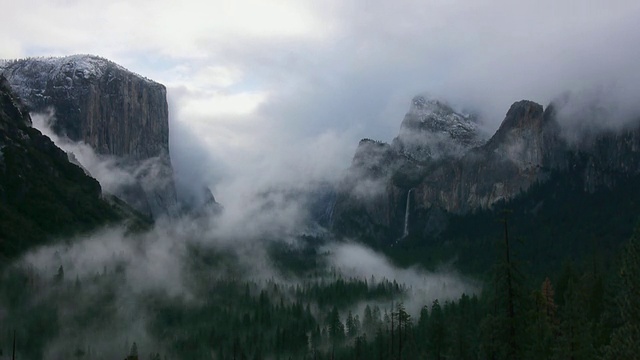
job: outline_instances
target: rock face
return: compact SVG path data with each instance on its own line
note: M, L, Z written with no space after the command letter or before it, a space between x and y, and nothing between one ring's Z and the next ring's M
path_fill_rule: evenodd
M481 145L485 140L479 130L475 118L470 115L462 114L455 111L444 101L435 99L429 99L424 96L415 96L412 101L410 108L402 122L399 135L394 139L392 144L395 149L406 154L419 161L426 161L446 157L460 157L471 148Z
M543 181L547 177L561 141L558 135L557 124L550 113L545 114L541 105L528 101L521 101L513 104L497 132L485 145L472 149L459 159L450 159L434 166L426 172L423 179L416 185L415 194L418 203L427 208L436 205L449 212L460 213L471 211L477 208L486 208L498 201L509 199L526 189L536 181Z
M378 239L385 236L385 230L393 226L393 220L399 218L396 209L398 188L391 181L392 176L401 168L410 162L410 158L405 154L394 150L392 146L388 144L367 139L362 139L359 144L348 173L339 188L331 214L330 224L334 230L349 236L364 236Z
M469 120L438 102L416 97L405 119L400 133L392 145L366 140L361 141L347 176L340 186L333 214L334 231L344 235L369 238L382 243L392 243L403 236L406 218L425 226L412 230L424 233L439 231L435 225L445 223L443 213L465 213L491 206L500 201L512 199L535 183L546 181L553 172L581 169L585 191L592 192L600 186L612 187L622 177L640 173L640 127L629 128L621 132L602 133L577 143L569 143L562 137L554 106L550 105L545 111L541 105L525 100L513 103L497 132L483 145ZM405 139L422 139L419 146L413 145ZM433 133L444 134L434 138ZM375 191L364 192L362 188Z
M407 206L415 196L425 196L424 192L410 190L419 184L433 163L446 159L456 161L471 149L483 144L485 140L473 117L457 112L443 100L429 99L421 95L413 98L409 109L402 122L399 134L393 141L391 145L367 139L360 141L347 176L340 186L332 214L332 226L340 232L346 231L348 235L378 238L389 237L388 229L404 228ZM347 229L359 229L351 234ZM373 228L367 224L377 224Z
M164 86L133 73L110 61L95 56L76 55L60 58L34 58L7 62L0 68L17 94L33 112L46 112L53 108L56 120L51 124L57 135L68 137L71 141L81 141L91 146L98 154L116 157L121 167L132 173L139 182L115 193L142 212L155 217L170 213L176 206L176 195L168 148L168 109L166 99L166 90Z
M6 79L0 75L0 258L18 255L29 247L50 240L52 236L71 235L110 222L122 220L125 216L121 208L114 203L108 203L102 195L99 183L94 179L86 175L81 168L69 162L66 153L54 145L52 141L31 126L31 120L26 108L12 92Z

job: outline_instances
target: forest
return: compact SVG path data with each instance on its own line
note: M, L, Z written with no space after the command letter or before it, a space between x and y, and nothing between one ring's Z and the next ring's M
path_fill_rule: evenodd
M116 266L84 280L67 276L62 266L53 274L43 274L33 269L17 266L3 267L0 285L0 302L6 308L0 328L0 359L8 358L16 346L18 359L62 358L71 359L287 359L633 359L640 351L640 284L640 226L624 244L616 260L615 271L605 271L593 260L575 264L568 262L556 276L537 282L521 264L522 254L515 253L509 243L509 224L503 220L501 245L481 291L449 300L438 299L422 304L418 313L412 315L405 306L416 295L413 288L390 279L348 278L318 263L293 280L249 280L234 276L214 277L195 264L190 272L195 300L159 292L144 291L138 296L132 311L125 315L119 294L125 275L122 267ZM144 328L140 340L130 330L140 326ZM90 334L100 334L107 338L95 338ZM215 262L215 257L201 256Z
M295 239L279 239L270 234L257 239L216 239L197 221L176 219L148 226L143 220L118 231L102 230L73 239L64 231L48 245L38 233L12 225L10 241L0 243L0 359L34 359L418 359L633 359L640 353L640 244L638 176L620 177L615 186L585 193L579 169L551 174L549 181L537 183L515 199L467 214L447 214L442 231L429 234L421 232L429 215L416 210L406 236L395 247L383 246L368 238L346 239L336 234L296 235ZM20 203L26 213L50 214L36 203ZM69 225L71 233L84 228L63 220L56 222L53 217L50 226ZM100 209L114 222L118 215L104 203ZM342 246L352 247L340 263L335 260ZM365 260L369 262L357 273L347 266ZM36 188L56 193L42 181ZM420 279L429 290L421 289L415 279ZM252 272L243 267L248 263L255 263Z

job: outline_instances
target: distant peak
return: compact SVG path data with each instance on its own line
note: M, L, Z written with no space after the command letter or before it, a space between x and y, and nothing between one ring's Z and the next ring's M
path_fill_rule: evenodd
M544 112L543 106L535 102L527 100L521 100L512 104L507 113L498 131L506 131L507 129L518 128L522 128L536 125L542 119Z
M540 152L535 144L540 143L544 133L547 128L548 119L546 119L543 106L535 102L527 100L521 100L512 104L507 113L499 128L487 144L487 148L492 150L501 149L500 152L522 166L527 166L540 163ZM536 149L536 151L530 151L526 149ZM515 147L521 151L514 151Z
M528 100L519 100L521 101L514 102L511 106L507 113L507 116L517 116L518 114L522 114L528 112L543 112L543 106L535 102Z
M445 101L441 99L436 98L429 95L416 95L412 100L410 111L417 112L454 112L450 105Z
M400 132L393 142L394 147L399 151L415 159L422 161L439 158L446 156L459 157L469 149L484 144L484 137L478 129L475 117L455 111L446 101L427 95L422 94L413 97L410 108L402 122Z
M427 101L427 99L422 95L416 95L412 100L413 105L417 107L420 107L425 105Z

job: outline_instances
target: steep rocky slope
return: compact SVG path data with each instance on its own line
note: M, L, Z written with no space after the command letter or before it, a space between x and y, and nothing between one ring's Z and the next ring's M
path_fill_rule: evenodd
M404 153L419 161L426 161L446 157L461 157L468 149L481 145L486 140L478 127L475 117L457 112L442 100L425 98L425 96L417 96L412 99L410 108L401 124L399 135L392 142L394 149Z
M405 230L411 225L412 230L426 234L438 231L447 213L462 214L492 207L496 203L512 199L536 183L545 182L553 172L571 170L580 172L584 191L593 193L598 187L614 187L618 181L640 173L640 128L632 126L617 132L604 132L577 142L567 142L563 137L554 106L550 105L545 111L541 105L525 100L513 103L496 133L484 145L465 119L437 101L429 101L419 97L413 100L412 106L403 123L401 133L392 145L365 140L360 143L347 176L340 186L332 219L333 228L338 234L363 237L382 243L392 243L406 235ZM422 139L419 147L406 145L408 139ZM408 126L406 122L416 122L421 126ZM418 113L426 115L419 120ZM373 191L363 192L363 188Z
M100 225L125 219L127 209L119 204L116 199L109 201L102 196L99 183L94 179L86 175L81 168L69 162L67 154L56 146L50 139L31 127L31 120L26 108L11 91L5 78L0 75L0 259L17 255L31 246L51 240L55 236L70 235L95 228Z
M554 164L551 158L556 157L562 142L555 130L557 125L550 111L545 114L541 105L528 101L520 101L512 105L500 127L493 137L483 146L472 149L459 159L446 159L439 163L434 163L430 169L426 171L422 180L416 184L414 192L417 204L428 208L434 205L441 207L449 212L462 213L478 208L486 208L498 201L511 198L527 188L536 181L543 181Z
M55 119L51 126L57 135L66 137L73 141L81 141L91 146L98 154L115 157L121 168L135 176L137 183L120 188L115 194L134 206L140 211L155 217L170 213L176 209L176 196L168 145L168 111L165 86L133 73L110 61L98 57L85 55L75 55L58 58L33 58L6 62L0 69L18 95L26 104L32 112L44 113L54 111Z

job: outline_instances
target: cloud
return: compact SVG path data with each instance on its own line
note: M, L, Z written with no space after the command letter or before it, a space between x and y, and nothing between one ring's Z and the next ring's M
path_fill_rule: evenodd
M640 83L640 74L629 74L629 80L625 82L610 82L577 91L568 91L552 101L556 108L558 120L561 127L563 136L571 143L577 143L583 140L592 140L592 136L603 131L618 131L630 126L637 125L640 118L640 113L638 109L636 85Z
M95 152L89 145L83 142L74 142L63 136L59 136L52 130L51 126L56 121L54 109L50 109L48 113L42 114L31 114L33 126L51 139L59 147L73 156L91 176L98 180L104 191L111 194L118 193L122 187L130 186L136 183L135 175L131 172L126 170L118 161L116 157L100 155Z
M196 233L194 223L185 221L175 221L170 223L158 224L148 232L132 233L121 227L106 228L93 233L34 249L18 261L17 265L28 271L38 284L31 292L34 300L45 302L56 311L56 327L60 332L46 343L45 358L56 358L67 357L76 348L96 353L109 358L115 358L127 353L132 341L136 341L141 348L164 352L163 345L149 333L149 324L154 315L150 310L147 302L154 294L160 299L179 299L190 304L199 298L189 276L189 247L206 234ZM62 265L65 282L59 284L50 280ZM68 298L71 287L75 287L73 300ZM38 304L31 304L29 308L37 308ZM211 273L221 270L210 268Z
M109 228L71 240L69 244L45 246L36 249L24 257L24 263L42 273L54 274L59 266L63 266L66 278L73 279L77 277L81 280L86 280L105 271L113 272L116 266L122 266L126 272L127 286L136 293L159 289L173 296L180 294L189 296L182 277L182 260L185 255L185 242L190 234L183 224L176 224L174 229L159 227L148 233L129 237L125 228Z
M349 2L339 1L181 1L158 0L122 1L26 0L3 5L3 20L0 24L0 58L79 53L99 54L168 86L170 113L170 147L179 193L192 195L207 185L226 208L221 218L167 224L146 234L131 237L116 228L81 238L66 247L45 247L31 253L25 259L43 272L67 262L69 274L88 275L113 262L125 262L127 286L140 289L161 288L173 294L185 291L181 262L190 242L236 252L247 273L268 276L276 274L259 244L266 238L282 235L285 239L299 231L306 217L304 192L322 182L341 179L361 137L388 141L395 137L413 96L426 90L446 99L455 107L478 111L489 128L496 129L512 102L525 98L545 104L568 90L577 94L571 104L598 104L597 108L611 109L617 115L594 118L595 125L623 123L638 110L640 41L640 4L636 1L598 1L576 6L573 2L484 0L474 2L431 0ZM331 245L332 263L341 268L345 276L387 277L411 284L422 301L473 291L475 285L448 271L429 273L419 269L398 269L381 255L355 244ZM130 175L115 166L115 160L95 159L91 150L75 144L80 159L108 190L130 180ZM121 297L126 303L129 289Z
M260 88L265 99L245 114L217 115L211 100L208 116L206 101L198 118L189 117L188 125L205 129L199 132L209 141L211 152L224 153L223 161L234 176L233 165L241 163L256 170L254 178L260 176L259 166L243 150L260 154L271 159L281 156L279 143L286 143L295 151L328 132L343 134L344 144L339 145L343 152L334 159L344 168L348 166L358 139L365 137L389 141L397 134L400 123L413 95L426 90L440 95L458 106L478 111L489 128L495 131L512 102L525 98L546 104L568 89L592 89L603 82L614 81L631 94L637 93L638 83L629 76L638 72L636 43L640 40L634 14L638 14L638 6L632 3L596 4L577 10L561 4L532 2L516 6L507 2L483 2L471 5L454 2L403 2L390 5L373 1L367 8L340 3L315 9L314 15L330 25L333 37L329 39L256 39L228 47L227 58L212 57L210 61L239 69L243 77L225 90L240 94L248 88ZM636 106L629 101L626 106L634 111ZM532 19L530 24L523 20L524 15ZM323 154L315 154L313 161Z
M444 269L434 272L427 272L417 267L407 268L399 268L394 265L384 256L363 245L352 243L336 243L328 246L330 264L345 277L351 277L369 280L372 276L378 281L385 279L403 284L410 288L408 297L405 302L408 311L414 316L418 315L422 306L431 304L436 298L441 302L449 300L456 300L463 294L474 294L480 292L480 285L475 281L464 277L450 269Z
M144 214L157 218L170 214L176 214L179 210L174 195L174 182L168 157L164 154L141 161L132 161L128 159L115 156L96 153L92 147L82 141L73 142L64 135L57 135L51 127L57 121L54 109L50 108L47 113L39 114L31 114L33 126L50 138L55 144L66 152L70 160L83 168L90 176L95 178L101 185L103 192L120 197L132 207ZM201 192L197 195L202 197L202 188L197 188Z
M636 1L598 2L579 7L547 0L512 3L508 1L405 1L395 2L373 1L361 5L336 1L279 1L269 6L257 1L223 2L185 1L178 6L168 0L100 3L105 12L87 11L99 5L94 1L61 1L46 3L28 0L6 8L6 20L0 28L13 45L0 49L0 57L91 52L106 56L135 71L167 85L170 110L170 148L178 192L183 198L200 197L202 187L209 187L227 210L224 218L232 228L244 223L249 234L269 223L275 231L295 228L305 217L300 198L284 191L302 192L342 178L361 137L389 141L396 136L413 95L427 91L449 100L454 107L479 111L488 127L495 130L512 102L526 98L545 104L570 89L576 104L598 100L599 108L614 108L617 115L586 122L605 127L610 123L619 124L639 109L633 94L639 93L639 24L640 6ZM105 162L106 168L89 169L107 189L129 176ZM74 13L89 14L71 21L50 21ZM362 191L379 189L374 182ZM576 113L567 105L563 114Z
M168 0L127 2L59 1L49 3L28 0L5 7L6 19L0 28L10 43L0 49L0 57L89 53L103 55L131 69L167 85L172 106L172 158L185 159L196 147L182 143L196 139L202 154L190 154L207 162L191 162L197 168L181 170L192 175L185 181L210 184L223 202L233 201L226 184L246 175L262 181L265 159L289 158L267 172L283 174L272 182L286 182L295 153L304 154L292 168L335 161L336 166L317 168L332 172L348 167L358 140L365 137L388 141L395 137L413 94L429 91L449 100L454 106L478 111L489 128L495 130L512 102L526 98L545 104L566 91L583 92L612 83L621 90L605 95L629 97L640 90L637 79L640 35L639 26L640 6L636 1L594 2L580 6L546 0L513 3L505 0L485 0L476 2L408 0L397 2L372 1L362 5L340 1L219 1L184 1L178 5ZM636 100L617 101L625 114L637 111ZM334 140L321 151L312 147L330 137ZM69 21L51 21L78 13L87 14ZM311 179L293 176L292 184ZM330 157L323 154L332 145ZM98 6L105 11L90 11Z

